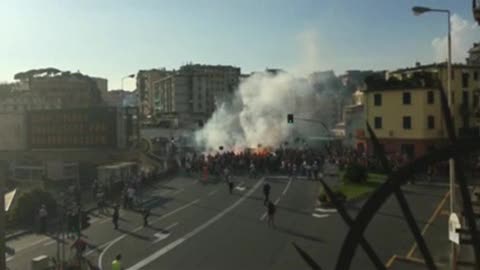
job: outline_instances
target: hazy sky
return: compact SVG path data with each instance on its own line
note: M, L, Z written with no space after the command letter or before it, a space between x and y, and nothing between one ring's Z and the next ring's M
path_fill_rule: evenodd
M211 64L229 64L241 67L245 73L270 67L286 69L298 73L305 73L315 70L334 69L338 74L348 69L389 69L410 66L416 61L427 63L443 58L446 27L446 17L441 14L427 14L417 17L412 15L410 10L413 5L426 5L439 8L450 8L454 14L455 59L463 59L466 49L475 40L480 40L480 29L473 26L470 0L252 0L167 0L0 0L0 81L12 81L14 73L34 68L53 67L108 78L110 90L120 88L121 77L139 70L159 67L176 68L187 62ZM125 80L127 89L134 89L134 80Z

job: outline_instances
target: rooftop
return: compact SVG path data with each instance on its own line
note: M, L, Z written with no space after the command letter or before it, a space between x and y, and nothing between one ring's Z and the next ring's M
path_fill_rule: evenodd
M389 90L412 89L428 89L435 88L437 84L437 80L436 75L432 72L415 72L411 77L403 80L400 80L395 77L390 77L388 80L383 77L379 76L368 76L365 80L366 87L365 91L382 91Z
M402 69L398 69L390 72L388 72L393 74L397 73L400 73L412 71L420 71L428 69L445 68L446 68L447 64L446 62L443 62L439 63L435 63L424 65L417 65L413 67L404 68ZM480 69L480 65L472 65L460 63L452 63L452 68L473 69Z

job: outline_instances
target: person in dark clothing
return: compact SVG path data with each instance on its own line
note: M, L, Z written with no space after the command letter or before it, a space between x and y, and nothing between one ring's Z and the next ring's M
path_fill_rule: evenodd
M265 199L264 200L264 205L266 205L268 201L269 203L269 198L271 186L270 187L269 183L265 183L263 187L263 191Z
M118 229L119 212L119 208L117 204L116 206L115 204L113 213L112 217L112 221L114 225L116 230Z
M233 191L234 185L233 181L229 180L228 181L229 193L232 194L233 194Z
M273 227L275 226L274 221L274 216L276 211L276 207L275 204L270 201L269 200L267 207L268 221L268 225Z
M149 225L148 223L148 219L151 213L150 210L151 209L145 208L143 214L144 227L148 227Z

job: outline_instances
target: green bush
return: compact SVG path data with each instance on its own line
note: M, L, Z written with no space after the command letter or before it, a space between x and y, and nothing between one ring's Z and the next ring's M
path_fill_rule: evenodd
M365 183L367 180L368 175L367 170L365 167L360 164L356 163L351 163L349 164L348 164L345 170L345 173L343 177L343 181L346 181L354 183Z
M323 192L319 195L318 200L323 203L328 201L328 199L329 199L327 194L324 192Z
M47 209L49 217L55 216L56 212L56 201L50 193L40 189L35 189L31 191L23 194L18 198L15 207L10 214L9 221L18 225L30 225L34 224L37 218L40 207L44 204Z

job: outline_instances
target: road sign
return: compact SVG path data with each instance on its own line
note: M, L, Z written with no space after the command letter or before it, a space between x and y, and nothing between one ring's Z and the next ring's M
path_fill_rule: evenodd
M13 189L15 190L9 192L4 195L5 209L5 211L8 211L12 203L16 193L16 189Z
M448 229L449 227L449 240L457 244L460 244L460 237L458 232L456 230L461 228L461 225L457 215L454 213L452 213L449 218L449 224Z

